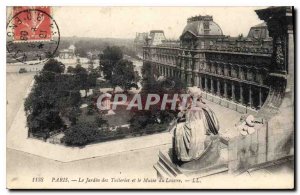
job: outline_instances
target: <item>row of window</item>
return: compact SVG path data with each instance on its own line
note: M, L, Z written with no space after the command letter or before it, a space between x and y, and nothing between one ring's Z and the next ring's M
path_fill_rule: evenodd
M266 66L268 65L266 64L270 64L270 59L269 57L255 56L249 56L245 57L233 55L210 55L206 54L206 60L209 61L217 61L225 63L230 63L249 64L253 65L260 64ZM193 58L186 56L184 56L185 54L179 56L175 55L155 54L149 55L149 54L145 52L144 56L148 58L150 58L150 56L153 61L156 61L167 62L173 64L182 63L182 61L189 61L192 59L194 64L200 63L205 59L201 59L201 58L205 58L205 54L203 53L198 53L196 56L200 58Z
M263 85L266 79L266 72L265 70L257 69L242 67L238 68L233 66L225 66L216 68L216 67L209 65L205 67L196 67L195 66L194 71L200 70L198 71L205 72L215 74L228 77L237 78L242 80L246 80L256 82ZM157 65L158 69L161 71L167 72L173 69L166 66Z

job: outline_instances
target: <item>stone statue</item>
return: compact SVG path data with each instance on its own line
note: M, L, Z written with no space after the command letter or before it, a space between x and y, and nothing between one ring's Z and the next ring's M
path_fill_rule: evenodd
M207 137L211 136L218 135L219 127L219 123L214 113L202 100L201 93L199 94L192 94L191 97L193 103L188 103L187 108L182 108L178 115L177 124L176 128L174 132L174 149L175 155L178 161L183 163L199 159L206 150L206 145Z

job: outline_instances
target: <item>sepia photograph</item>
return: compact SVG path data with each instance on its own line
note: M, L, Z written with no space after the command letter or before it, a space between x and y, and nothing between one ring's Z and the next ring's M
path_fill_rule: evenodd
M6 6L6 189L223 189L295 189L295 37L295 10L293 6L249 6L245 7L163 6Z

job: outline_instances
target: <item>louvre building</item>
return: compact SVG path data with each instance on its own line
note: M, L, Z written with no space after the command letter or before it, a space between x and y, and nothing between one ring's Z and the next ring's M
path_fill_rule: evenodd
M198 86L203 92L203 97L209 100L242 113L256 113L267 99L270 88L270 82L275 82L269 76L272 60L273 41L269 34L266 23L262 23L255 26L251 27L247 36L232 37L224 35L220 26L214 21L212 16L195 16L187 19L187 23L178 40L167 40L162 30L154 30L150 32L143 47L143 58L144 62L150 62L154 70L160 75L166 77L178 77L188 86ZM276 98L280 99L280 97L271 97ZM277 96L281 93L276 93Z

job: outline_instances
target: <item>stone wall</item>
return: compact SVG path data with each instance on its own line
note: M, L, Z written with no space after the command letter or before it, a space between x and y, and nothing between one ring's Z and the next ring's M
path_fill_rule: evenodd
M267 162L267 153L268 155L267 148L268 148L267 125L265 124L258 130L254 133L250 135L245 135L247 136L240 135L229 140L228 145L228 164L229 172L237 172L244 171L250 168L259 164Z
M283 158L289 157L294 155L294 125L292 121L283 126L281 122L282 120L282 115L277 115L270 120L266 123L253 134L244 136L240 135L229 140L228 145L228 164L229 172L233 173L245 171L251 168L258 167L258 166L279 160Z
M269 120L268 135L269 142L268 143L268 160L274 160L287 156L294 155L294 129L295 131L294 122L294 105L289 96L292 93L285 93L285 97L283 101L279 110L279 113L273 117Z

